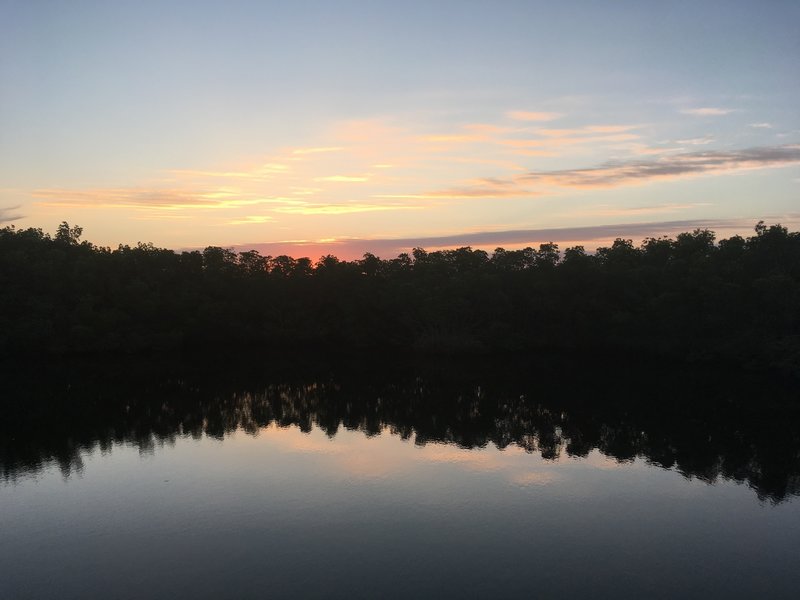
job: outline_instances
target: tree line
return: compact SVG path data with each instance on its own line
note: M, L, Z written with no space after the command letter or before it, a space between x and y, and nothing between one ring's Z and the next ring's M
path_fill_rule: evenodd
M397 350L419 352L515 352L554 349L594 353L610 349L698 359L712 359L800 372L800 233L759 221L750 237L735 236L717 241L714 232L701 228L671 237L646 238L639 246L624 238L591 254L578 245L562 251L552 242L517 250L496 249L492 254L467 247L429 252L421 248L388 260L366 253L361 260L346 261L329 254L314 262L307 257L269 256L211 246L201 251L176 252L146 243L112 249L81 240L82 228L63 222L52 236L38 228L18 229L10 225L0 230L0 355L126 353L239 347L278 352L313 349L323 351Z

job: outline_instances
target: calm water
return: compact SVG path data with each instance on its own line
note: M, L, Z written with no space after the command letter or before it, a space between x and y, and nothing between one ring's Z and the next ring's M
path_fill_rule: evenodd
M600 368L558 375L551 365L408 365L390 370L364 365L301 369L235 365L188 369L85 365L42 370L14 369L0 429L0 598L525 597L689 597L796 598L800 584L800 433L793 391L706 375Z

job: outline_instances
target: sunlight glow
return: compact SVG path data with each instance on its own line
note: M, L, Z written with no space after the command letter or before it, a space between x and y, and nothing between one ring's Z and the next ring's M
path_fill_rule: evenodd
M796 80L795 17L787 2L769 12L744 4L720 21L705 8L677 8L670 13L674 29L665 37L646 11L587 5L576 21L573 8L556 4L533 10L524 3L471 5L460 12L458 28L418 27L410 6L389 17L387 5L344 19L339 10L327 15L325 28L292 4L272 15L257 3L219 18L213 6L201 6L189 16L165 7L156 19L146 3L51 14L36 3L21 3L11 11L26 15L18 27L0 26L13 69L3 69L4 84L15 93L0 95L3 134L0 140L0 226L52 228L64 220L84 226L87 240L106 245L144 241L173 248L279 243L282 239L424 239L482 231L610 225L623 215L632 226L654 213L687 220L789 220L797 211L800 129L797 92L788 82ZM302 51L285 55L287 28L251 38L244 32L262 22L283 23L283 18L309 27ZM227 22L212 50L196 25ZM731 38L742 42L735 57L728 50ZM654 35L631 37L639 24ZM144 90L160 90L157 101L143 96ZM747 66L748 55L770 68ZM132 39L152 39L154 44L132 46ZM756 19L767 20L757 31L751 25ZM64 23L63 38L51 34Z

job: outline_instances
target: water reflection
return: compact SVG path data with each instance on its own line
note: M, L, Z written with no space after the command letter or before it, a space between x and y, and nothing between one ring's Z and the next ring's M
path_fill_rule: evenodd
M465 455L452 450L490 447L538 455L546 461L589 456L594 450L623 464L636 458L712 484L722 478L748 484L762 500L778 503L800 492L800 432L797 403L790 386L766 386L761 382L736 380L710 372L676 374L673 370L628 369L621 373L601 364L567 373L550 363L494 364L403 364L390 368L366 364L286 370L261 363L203 367L106 364L61 365L43 373L17 369L6 379L11 393L0 418L0 474L6 483L35 474L54 462L66 477L82 470L84 457L93 451L109 452L117 445L133 445L144 455L183 436L223 438L237 431L274 437L290 425L307 433L316 427L331 439L344 428L368 437L386 433L420 445L441 444L426 460L491 460L488 454ZM512 475L520 485L546 482L554 475L541 472L520 472Z

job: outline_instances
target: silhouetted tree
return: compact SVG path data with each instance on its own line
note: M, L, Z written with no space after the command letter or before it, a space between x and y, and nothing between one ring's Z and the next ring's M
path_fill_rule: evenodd
M100 353L192 348L205 344L233 344L266 348L391 349L446 352L528 351L555 348L591 350L625 349L695 359L718 359L800 373L800 235L781 226L758 223L752 236L717 241L713 232L701 229L671 237L647 238L638 246L626 238L591 253L579 246L560 251L554 242L512 251L497 247L493 254L467 247L429 252L419 247L388 261L369 253L352 262L327 254L314 263L307 257L268 256L211 246L199 251L177 253L145 242L112 250L80 241L82 229L63 222L52 238L40 229L0 229L0 353Z

